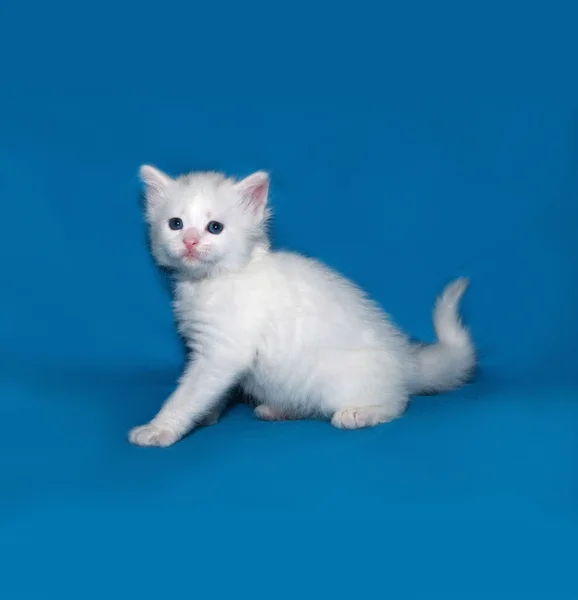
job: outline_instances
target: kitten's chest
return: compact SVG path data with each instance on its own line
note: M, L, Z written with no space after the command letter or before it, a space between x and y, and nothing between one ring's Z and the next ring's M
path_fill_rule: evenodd
M222 282L179 283L175 290L174 311L180 333L188 340L226 328L235 311L235 302L232 303L233 293L226 281Z
M199 319L203 319L220 309L218 298L220 297L219 291L212 286L203 285L203 282L198 283L182 282L176 285L173 307L175 315L179 324Z
M199 290L197 285L186 283L178 283L175 289L173 308L176 318L179 323L189 320L194 319L195 314L198 310L202 300Z

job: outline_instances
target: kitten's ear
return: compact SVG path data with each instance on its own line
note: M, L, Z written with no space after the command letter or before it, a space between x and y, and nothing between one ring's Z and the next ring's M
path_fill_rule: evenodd
M171 178L161 171L149 165L144 165L140 167L139 174L141 179L145 185L147 206L149 210L163 198L167 187L172 180Z
M236 190L242 198L248 207L258 219L262 219L264 215L268 197L269 185L269 177L268 173L262 171L258 171L238 182L235 186Z

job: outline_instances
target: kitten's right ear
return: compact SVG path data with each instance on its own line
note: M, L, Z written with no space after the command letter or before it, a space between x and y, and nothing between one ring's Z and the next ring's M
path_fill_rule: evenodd
M139 174L141 179L145 185L146 193L147 208L150 209L162 199L165 197L165 191L172 180L170 177L161 171L149 165L144 165L140 167Z

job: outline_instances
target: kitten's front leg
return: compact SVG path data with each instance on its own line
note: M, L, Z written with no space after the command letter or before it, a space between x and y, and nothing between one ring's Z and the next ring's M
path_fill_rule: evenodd
M174 444L217 409L223 395L243 371L245 364L237 358L227 360L226 353L219 358L210 359L202 356L194 358L185 371L177 388L165 403L157 415L147 424L133 429L128 436L131 443L141 446L156 446L165 447Z

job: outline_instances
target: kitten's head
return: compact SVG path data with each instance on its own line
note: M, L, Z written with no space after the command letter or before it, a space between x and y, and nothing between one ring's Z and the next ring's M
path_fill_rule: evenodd
M159 264L195 277L205 277L219 271L225 271L241 267L249 260L255 246L267 244L265 225L268 215L267 204L269 177L265 172L257 172L238 182L217 173L194 173L174 179L154 167L146 165L140 168L140 175L145 185L146 215L150 227L152 251Z

